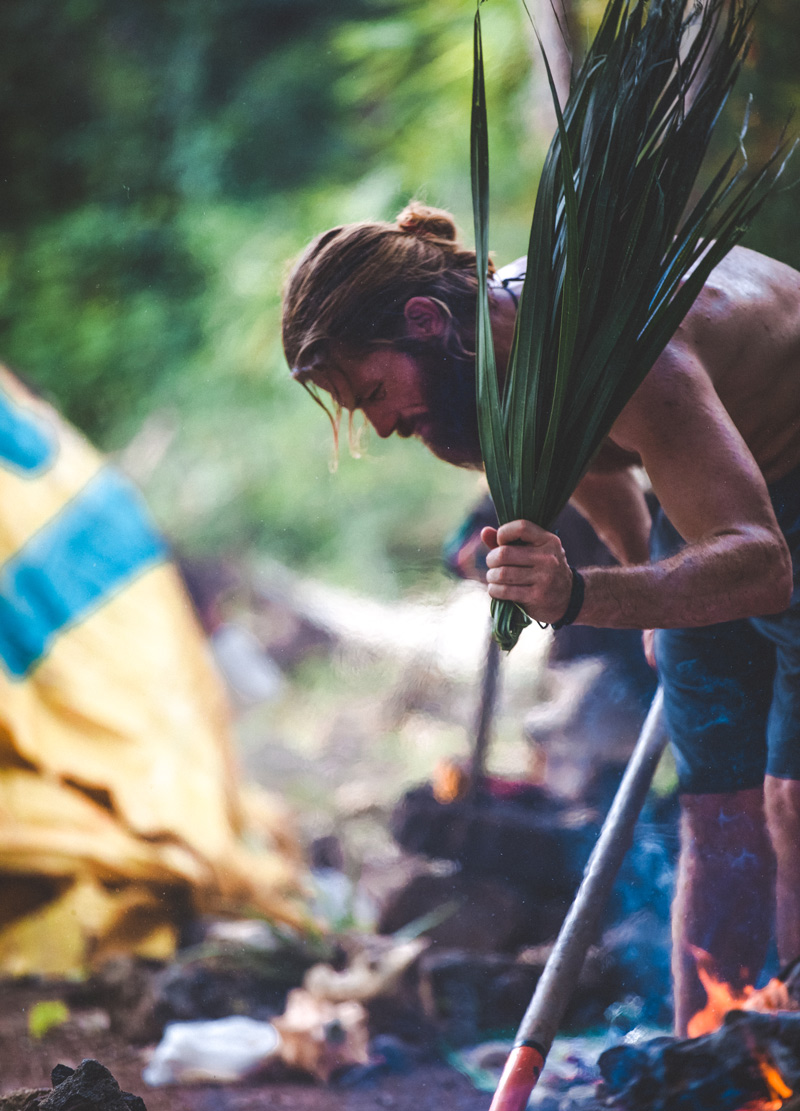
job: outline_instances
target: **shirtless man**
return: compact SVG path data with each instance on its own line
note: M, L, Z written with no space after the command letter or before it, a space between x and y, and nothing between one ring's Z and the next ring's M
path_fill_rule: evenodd
M614 425L606 444L574 492L573 501L620 561L620 567L582 568L586 592L577 622L601 627L656 629L655 650L680 780L683 837L672 929L677 1030L681 1031L706 1000L696 973L692 946L710 952L722 976L737 987L759 975L775 919L779 957L785 963L800 955L800 593L792 606L793 568L800 560L800 273L751 251L738 247L717 267L677 332ZM310 245L289 280L284 305L284 347L295 376L321 400L326 390L336 409L361 410L380 436L419 436L438 456L461 465L480 466L474 395L474 255L460 247L449 216L412 203L394 224L360 224L330 231ZM558 537L524 520L485 530L489 594L517 602L537 621L556 622L565 614L573 578ZM492 326L499 372L507 365L524 260L492 277L490 297ZM653 527L633 468L643 465L662 507Z

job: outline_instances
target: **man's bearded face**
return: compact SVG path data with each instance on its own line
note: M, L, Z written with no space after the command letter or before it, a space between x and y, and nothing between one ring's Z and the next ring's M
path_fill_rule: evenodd
M440 458L455 465L480 468L482 464L478 430L474 362L472 358L455 356L446 350L440 337L423 340L407 338L394 345L379 346L362 355L354 355L341 345L331 350L330 356L319 369L296 372L296 376L305 383L326 391L345 409L362 411L379 436L384 438L395 433L402 437L417 436Z
M427 418L417 434L436 456L454 465L478 468L482 466L478 427L474 357L453 355L445 350L439 340L426 342L408 341L401 346L413 356L419 368L421 389L427 408Z

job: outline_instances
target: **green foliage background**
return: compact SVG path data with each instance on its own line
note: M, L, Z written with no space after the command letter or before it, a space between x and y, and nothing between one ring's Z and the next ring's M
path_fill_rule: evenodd
M287 376L278 331L279 294L288 261L319 230L351 219L392 217L412 194L453 210L471 239L468 162L472 2L466 0L114 0L9 0L0 7L0 357L49 396L107 451L143 443L158 422L171 431L143 484L161 524L182 550L195 554L265 552L300 568L387 594L437 575L440 543L474 497L476 477L438 464L417 444L372 443L365 460L343 458L337 475L330 474L331 437L323 417ZM492 138L493 247L500 263L524 253L542 150L531 137L531 40L521 0L490 0L484 19ZM755 93L753 152L768 148L800 96L800 31L791 0L763 0L756 49L722 130L723 143L738 128L747 89ZM755 228L748 242L800 266L800 217L795 193L780 194ZM572 24L588 29L599 16L598 0L572 0Z

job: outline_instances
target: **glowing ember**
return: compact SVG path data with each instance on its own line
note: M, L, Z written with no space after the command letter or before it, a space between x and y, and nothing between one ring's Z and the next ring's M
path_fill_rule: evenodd
M437 802L444 804L449 804L462 798L467 784L467 777L465 769L460 765L453 761L442 759L437 764L433 772L432 781L434 796Z
M786 983L776 978L772 978L764 988L757 990L751 989L751 993L741 1009L748 1011L756 1011L762 1013L767 1013L775 1011L797 1010L797 1003L790 997Z
M767 1061L761 1060L760 1065L770 1091L770 1097L772 1101L765 1111L771 1111L780 1107L783 1101L792 1096L793 1092L786 1084L778 1070Z
M768 1098L749 1103L742 1111L779 1111L783 1107L784 1101L793 1095L792 1089L788 1087L780 1073L769 1060L763 1057L759 1057L758 1063L768 1089Z
M706 992L707 998L706 1006L691 1019L687 1027L688 1036L694 1038L714 1031L719 1028L728 1011L735 1009L765 1013L781 1010L797 1010L797 1005L790 997L785 983L773 977L764 988L757 990L748 984L739 993L716 975L713 958L706 952L692 945L691 950L696 961L698 976Z
M698 1037L712 1032L719 1028L727 1012L733 1009L742 1009L754 989L750 987L739 993L733 991L730 985L719 979L714 970L713 958L703 950L692 946L691 951L696 960L698 976L706 992L707 998L706 1006L692 1017L687 1026L687 1032L690 1038Z

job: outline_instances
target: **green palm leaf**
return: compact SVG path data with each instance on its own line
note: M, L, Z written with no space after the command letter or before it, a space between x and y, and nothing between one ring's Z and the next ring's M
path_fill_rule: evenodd
M488 293L489 156L479 0L475 17L471 157L474 219L479 285L476 333L477 394L481 445L487 478L501 524L520 517L550 528L623 408L675 332L714 267L741 238L785 166L785 143L754 174L732 173L735 151L696 202L687 208L713 129L746 55L754 6L749 0L704 0L685 18L683 0L610 0L562 112L546 57L542 49L558 123L537 187L526 269L509 365L502 385L498 380L491 333ZM514 603L492 601L493 634L508 651L531 619Z

